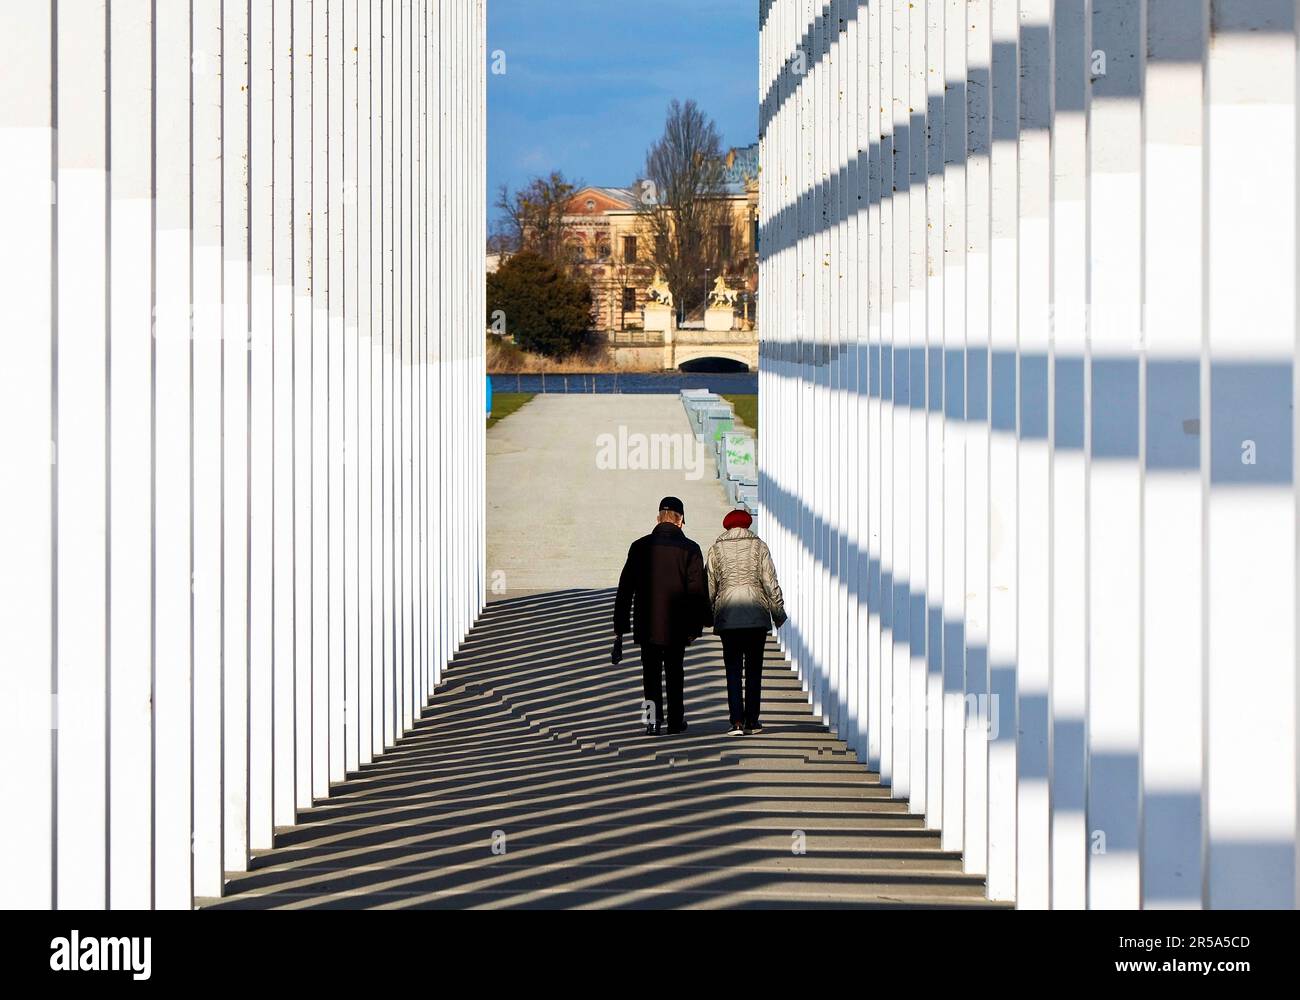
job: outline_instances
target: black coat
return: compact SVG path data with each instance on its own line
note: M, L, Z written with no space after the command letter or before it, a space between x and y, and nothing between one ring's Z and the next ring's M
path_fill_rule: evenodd
M633 541L620 577L615 605L614 630L619 636L631 630L637 644L684 645L702 634L704 627L713 624L702 553L698 545L684 535L680 527L669 523L659 523L651 533Z

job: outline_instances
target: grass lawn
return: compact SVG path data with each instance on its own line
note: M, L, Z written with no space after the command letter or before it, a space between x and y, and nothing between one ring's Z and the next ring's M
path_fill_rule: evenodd
M492 413L487 420L487 427L491 428L495 423L518 410L534 397L535 393L519 393L493 392Z
M756 394L723 394L723 398L727 400L733 404L737 418L753 431L756 437L758 433L758 398Z

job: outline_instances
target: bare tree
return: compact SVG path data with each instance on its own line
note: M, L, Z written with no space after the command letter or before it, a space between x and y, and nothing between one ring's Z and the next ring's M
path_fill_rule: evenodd
M637 184L639 223L657 268L663 275L683 316L702 306L707 296L708 275L720 272L726 245L731 243L732 216L726 198L720 136L713 121L690 99L684 104L675 99L670 104L662 136L652 144L646 155L645 178Z
M570 199L580 186L566 180L562 172L554 171L547 177L535 177L522 189L512 193L505 184L499 190L496 207L501 213L500 226L509 235L516 250L530 250L555 263L567 263L568 257L566 242L571 228L565 219Z
M517 237L513 226L497 222L489 231L486 242L486 253L491 254L499 254L503 260L519 250Z

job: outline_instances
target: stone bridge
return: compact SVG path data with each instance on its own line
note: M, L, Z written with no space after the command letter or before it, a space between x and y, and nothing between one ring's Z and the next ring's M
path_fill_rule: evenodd
M758 368L758 330L707 331L702 329L677 329L669 332L647 331L612 331L606 335L608 346L615 357L623 361L648 362L652 359L660 359L664 370L675 370L684 363L705 358L723 358L746 365L752 372Z

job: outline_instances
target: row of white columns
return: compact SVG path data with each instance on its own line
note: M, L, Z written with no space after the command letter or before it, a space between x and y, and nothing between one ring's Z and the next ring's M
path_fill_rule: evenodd
M815 708L974 872L986 875L988 896L1030 908L1296 906L1297 822L1296 164L1296 3L1287 0L772 0L760 5L761 276L765 305L760 374L760 505L792 616L782 638Z
M0 428L6 471L0 497L0 676L3 682L0 906L69 908L178 907L222 893L223 873L245 869L249 853L409 729L483 601L485 3L424 0L32 0L0 7L0 296L8 323L0 372Z

